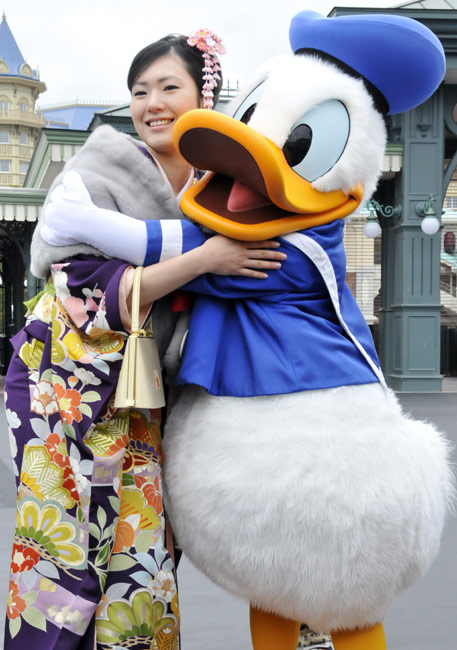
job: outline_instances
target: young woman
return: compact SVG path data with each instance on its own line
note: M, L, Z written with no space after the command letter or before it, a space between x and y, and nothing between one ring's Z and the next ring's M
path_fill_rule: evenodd
M133 268L122 260L130 240L125 233L115 241L116 223L120 211L134 218L132 230L144 234L145 246L136 263L152 264L142 273L142 317L152 311L161 354L168 348L175 322L166 295L202 273L237 274L263 278L267 269L278 268L284 255L274 251L276 242L241 243L218 236L206 239L195 225L180 220L177 197L194 180L195 172L175 151L170 138L175 119L188 110L209 103L220 87L214 53L218 40L206 32L197 39L171 35L142 50L133 61L128 78L132 96L132 116L142 144L105 127L98 130L66 168L65 187L74 200L67 201L66 240L55 248L44 242L45 224L38 225L32 246L32 267L37 276L50 277L44 291L31 306L25 326L12 340L15 351L5 381L5 399L18 489L16 523L7 609L5 650L32 647L37 650L87 650L125 647L175 650L178 646L179 611L170 540L166 540L162 495L160 413L113 409L113 398L122 359L123 345L130 326L129 305ZM93 206L88 225L92 235L105 218L109 223L114 242L105 258L96 248L81 245L71 235L71 217L81 213L82 204ZM43 213L50 215L64 189L61 177L57 178ZM203 66L211 78L201 80ZM146 221L157 217L165 222Z

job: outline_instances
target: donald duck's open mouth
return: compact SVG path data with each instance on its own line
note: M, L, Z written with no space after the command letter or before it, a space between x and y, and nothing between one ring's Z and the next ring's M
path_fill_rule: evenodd
M186 214L200 223L220 233L234 238L254 241L323 224L346 216L355 210L362 197L362 187L357 187L349 194L339 191L322 193L315 189L289 166L282 150L247 125L224 115L203 110L192 110L180 117L175 126L173 136L175 145L185 159L197 168L210 170L202 179L188 190L183 197L181 207Z

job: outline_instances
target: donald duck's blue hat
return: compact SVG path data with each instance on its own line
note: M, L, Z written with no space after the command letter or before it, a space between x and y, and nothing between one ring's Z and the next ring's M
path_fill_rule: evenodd
M371 93L385 100L377 103L378 108L382 103L381 111L390 114L401 113L419 105L432 95L443 79L446 68L445 56L441 43L432 31L419 22L403 16L384 14L365 14L327 18L313 11L302 11L292 19L290 27L290 42L294 53L308 53L313 52L342 65L345 70L364 78Z

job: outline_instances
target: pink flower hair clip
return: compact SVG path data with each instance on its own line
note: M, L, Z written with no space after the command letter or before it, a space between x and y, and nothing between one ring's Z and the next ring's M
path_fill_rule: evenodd
M214 104L213 99L214 95L213 90L217 85L217 81L221 79L219 73L220 69L218 54L225 54L226 51L221 38L214 32L208 29L202 29L191 33L187 40L188 45L197 47L202 53L204 59L203 76L204 84L202 89L203 103L204 108L212 109Z

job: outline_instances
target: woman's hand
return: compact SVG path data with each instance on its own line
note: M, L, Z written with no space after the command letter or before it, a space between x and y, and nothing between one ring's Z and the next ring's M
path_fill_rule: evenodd
M260 269L278 269L285 258L285 254L276 250L281 245L274 240L255 242L244 242L230 239L220 235L215 235L199 246L181 255L160 263L145 267L142 274L141 295L141 304L149 304L165 295L186 284L202 274L211 273L219 275L241 275L261 279L268 278L267 274Z
M203 272L221 275L240 275L262 279L268 277L267 273L259 269L280 269L282 261L286 259L287 255L274 249L280 246L279 242L272 240L250 242L233 240L219 234L208 239L200 248L203 265Z

